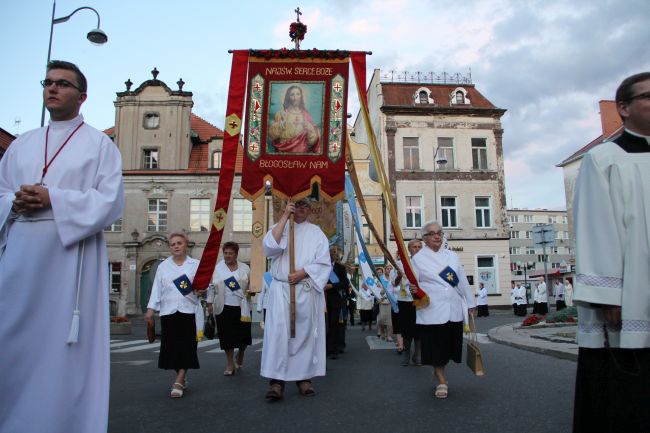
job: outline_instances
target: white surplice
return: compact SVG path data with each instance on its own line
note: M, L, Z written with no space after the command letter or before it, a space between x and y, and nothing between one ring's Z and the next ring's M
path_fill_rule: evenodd
M288 278L290 265L289 242L289 223L286 224L279 244L274 238L270 230L263 240L264 254L272 259L270 272L273 279L268 290L266 304L266 316L260 374L264 377L281 380L291 381L309 379L316 376L324 376L326 364L325 305L324 289L332 270L328 241L326 237L319 227L308 222L294 225L295 255L295 270L304 269L309 276L296 285L296 309L295 338L290 338L290 293Z
M576 234L576 277L572 300L578 307L578 343L580 347L595 348L604 348L603 314L601 309L591 304L617 305L622 307L622 327L621 331L608 329L610 347L626 348L650 348L650 230L650 152L640 153L629 153L613 142L607 142L596 147L584 156L576 182L574 198L574 223Z
M108 420L109 370L108 264L103 228L115 222L122 215L123 197L121 158L117 146L103 133L84 123L50 166L44 181L49 191L52 209L34 212L28 217L18 217L10 213L12 200L22 184L32 184L40 182L44 161L46 127L22 134L11 145L0 162L0 251L4 250L0 257L0 429L3 433L26 432L81 433L106 432ZM79 116L73 120L49 123L48 162L83 119ZM79 244L85 242L79 299L80 324L77 344L66 344L76 303Z
M476 307L475 298L470 287L463 267L457 254L443 247L436 253L430 247L425 246L411 259L421 288L430 298L430 305L416 310L416 323L424 325L443 324L449 321L456 322L463 321L467 324L467 309ZM438 275L448 266L455 271L459 281L457 286L453 287Z

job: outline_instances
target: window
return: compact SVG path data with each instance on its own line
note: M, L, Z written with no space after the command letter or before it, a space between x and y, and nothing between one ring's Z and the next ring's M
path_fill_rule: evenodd
M420 170L419 157L419 146L417 137L404 137L403 140L404 164L404 170Z
M159 128L160 124L160 117L158 113L152 112L147 112L149 113L145 113L143 120L143 127L146 129L155 129Z
M456 103L457 104L463 104L465 103L464 96L463 92L459 90L460 91L457 91L455 95Z
M472 138L471 141L472 149L472 153L473 169L478 170L487 170L487 140L484 138Z
M531 215L524 215L524 222L527 223L532 223L533 221L533 216Z
M456 197L441 197L440 200L442 228L457 228L457 218Z
M109 264L110 284L111 282L110 289L110 294L119 294L121 290L121 262L111 262Z
M210 209L210 199L190 199L190 231L197 232L209 231L210 225L210 218L211 214Z
M557 222L554 220L556 220L555 216L548 216L548 223L553 223Z
M221 164L222 152L218 151L214 151L212 154L212 163L211 168L215 169L219 169L221 168Z
M535 248L529 247L527 247L526 250L526 254L528 255L532 255L536 254L536 252Z
M547 261L548 257L548 255L539 254L537 258L537 261L542 263Z
M519 219L518 216L519 215L515 215L511 214L510 216L509 214L509 221L513 223L517 223Z
M564 235L564 239L567 240L569 239L569 233L568 231L564 231L563 233Z
M428 104L428 95L426 91L423 90L419 92L419 103L422 104Z
M572 250L571 247L565 247L566 253L567 255L571 255L572 254Z
M476 223L476 227L480 228L484 228L491 227L490 208L490 197L475 197L475 207Z
M252 204L249 200L241 198L234 198L233 201L233 231L251 231L252 227Z
M549 247L549 253L552 254L558 254L558 247Z
M143 167L146 169L158 169L158 164L159 158L157 149L143 149Z
M167 199L148 199L148 218L147 231L152 232L163 232L167 230Z
M533 239L533 232L531 231L526 231L525 234L525 238L528 239Z
M554 269L559 269L561 265L560 263L554 262L552 263L551 264L551 268Z
M519 231L510 231L510 238L513 239L518 239L520 238Z
M520 247L510 247L510 254L513 255L519 255L520 253Z
M438 159L434 161L434 165L441 169L453 169L455 164L454 161L454 157L453 138L449 137L438 137L438 147L436 159ZM438 163L438 161L446 161L443 163Z
M568 223L567 216L562 216L562 224L566 224Z
M122 218L120 218L117 220L112 224L104 229L104 231L109 232L121 232L122 230Z
M421 197L417 196L406 196L405 199L406 207L405 205L406 215L406 228L421 228L422 218Z

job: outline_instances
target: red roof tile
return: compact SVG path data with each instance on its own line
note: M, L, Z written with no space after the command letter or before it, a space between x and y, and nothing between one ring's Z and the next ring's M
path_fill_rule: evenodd
M381 82L384 101L384 105L391 106L414 106L414 96L418 89L423 88L430 90L430 95L436 107L452 107L461 109L470 108L486 108L493 109L497 108L476 89L473 84L435 84L413 83L387 83ZM470 105L455 105L450 104L451 92L460 87L466 89ZM423 104L418 106L427 107Z
M196 133L200 141L206 143L214 139L223 138L223 131L208 122L195 114L191 114L191 127L192 131Z
M10 144L16 137L2 128L0 128L0 147L3 149L7 149Z

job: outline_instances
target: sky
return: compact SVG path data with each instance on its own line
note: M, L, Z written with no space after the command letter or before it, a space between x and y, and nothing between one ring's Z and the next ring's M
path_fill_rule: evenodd
M150 72L155 66L160 72L159 78L174 90L179 77L186 82L184 90L194 92L194 113L223 129L231 61L230 49L294 47L287 32L296 15L293 10L299 5L308 31L301 48L373 51L367 60L368 81L374 69L389 71L471 73L476 88L496 106L508 110L503 118L507 207L560 210L566 208L562 170L555 165L601 134L598 100L612 99L620 80L634 73L650 70L650 0L324 0L320 1L244 0L233 2L206 0L110 0L58 0L55 17L62 17L85 5L96 9L101 17L101 28L108 36L108 43L98 47L86 41L86 33L97 26L97 17L91 10L80 10L66 22L54 25L51 59L69 60L79 66L89 79L89 97L81 110L87 122L101 130L115 125L114 93L125 90L124 82L129 78L135 87L152 77ZM6 1L0 3L0 51L4 59L0 74L4 94L0 106L0 127L15 135L40 126L42 90L38 82L44 78L52 11L52 0ZM359 105L353 93L347 109L356 117Z

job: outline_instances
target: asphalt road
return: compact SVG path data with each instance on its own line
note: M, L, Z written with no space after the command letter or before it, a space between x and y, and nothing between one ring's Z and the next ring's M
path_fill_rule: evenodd
M434 384L430 367L403 367L393 347L376 339L373 332L362 332L358 326L348 329L346 353L336 360L327 360L327 376L313 380L318 395L311 398L301 397L293 384L288 382L283 402L267 403L264 398L268 381L259 376L261 345L262 332L257 324L253 325L254 345L247 351L244 368L232 377L224 377L225 356L212 341L199 349L200 370L191 370L189 376L190 387L182 399L172 399L168 396L174 373L157 369L157 346L147 346L137 342L144 339L144 328L136 324L133 336L112 336L109 433L154 432L158 433L247 432L317 433L322 432L368 433L457 432L542 433L571 431L575 370L575 362L529 352L490 342L485 338L481 338L487 374L476 378L465 364L451 364L448 369L449 399L439 400L433 396ZM509 311L496 311L488 318L477 319L480 334L493 327L518 321Z

